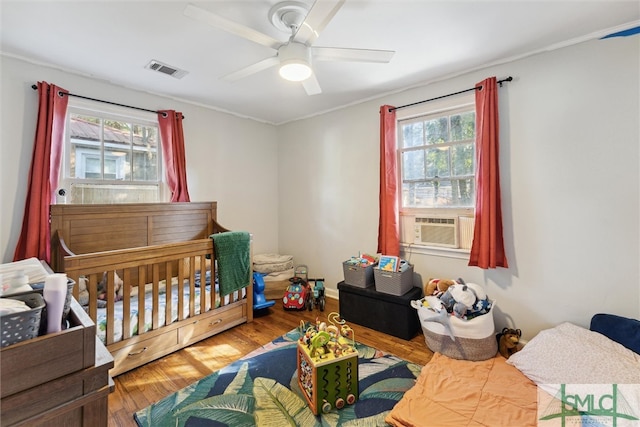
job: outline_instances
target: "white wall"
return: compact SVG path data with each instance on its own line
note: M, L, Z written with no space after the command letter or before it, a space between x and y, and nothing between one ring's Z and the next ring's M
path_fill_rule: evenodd
M37 109L37 92L31 89L32 84L44 80L81 95L149 109L172 109L183 112L186 118L183 123L186 149L187 177L191 199L195 201L218 201L218 221L227 228L253 232L256 253L278 251L278 191L277 176L278 164L276 130L273 126L138 91L112 85L106 82L36 65L12 58L2 57L0 72L0 86L2 90L0 101L0 187L2 208L0 212L0 259L4 262L11 262L20 231L25 203L28 175L33 147Z
M488 76L514 76L514 81L500 89L501 171L505 241L510 268L485 271L468 265L466 260L412 253L410 260L421 277L463 278L469 282L481 283L497 302L497 327L516 325L528 339L540 330L566 320L588 327L591 316L602 311L640 319L639 116L640 36L588 42L475 72L321 116L279 126L280 202L280 251L294 254L298 263L308 264L311 276L324 276L329 293L335 294L336 283L343 279L341 262L361 251L375 251L377 246L379 163L378 109L382 104L401 105L469 88Z

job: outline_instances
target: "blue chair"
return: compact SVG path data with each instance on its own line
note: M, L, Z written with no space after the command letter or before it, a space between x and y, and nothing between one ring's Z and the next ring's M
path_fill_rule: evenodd
M274 300L266 301L264 293L265 285L262 273L253 272L253 294L254 298L253 303L253 310L259 310L269 308L275 304Z

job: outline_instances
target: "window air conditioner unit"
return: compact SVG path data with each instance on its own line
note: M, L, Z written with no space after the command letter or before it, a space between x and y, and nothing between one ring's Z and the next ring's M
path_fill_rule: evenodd
M458 217L424 217L416 216L414 222L414 243L417 244L455 248L459 248L458 227Z

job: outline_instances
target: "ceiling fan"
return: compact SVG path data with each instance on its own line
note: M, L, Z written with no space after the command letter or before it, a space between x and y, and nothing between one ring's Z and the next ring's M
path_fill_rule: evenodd
M386 63L390 61L395 52L386 50L322 47L312 46L320 33L343 5L346 0L316 0L310 9L306 4L296 1L286 1L275 4L269 11L269 17L273 25L280 30L290 33L290 39L284 43L251 28L227 19L210 11L191 4L186 5L184 15L275 50L277 55L267 58L222 77L226 81L234 81L262 71L273 66L279 66L279 74L287 80L300 81L308 95L321 94L321 89L312 67L312 61L340 61Z

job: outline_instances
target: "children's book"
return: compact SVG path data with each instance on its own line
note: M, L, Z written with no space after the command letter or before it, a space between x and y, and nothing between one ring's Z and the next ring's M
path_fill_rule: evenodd
M381 255L379 261L379 269L385 271L396 272L398 267L399 260L397 256L393 256Z

